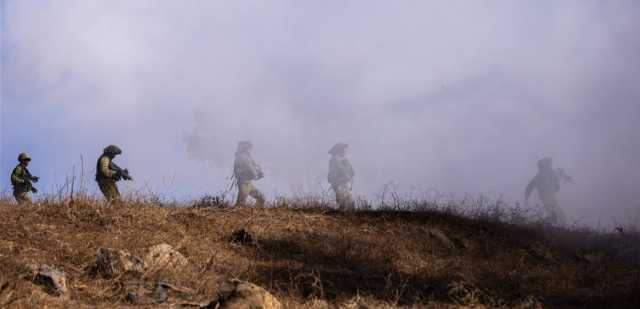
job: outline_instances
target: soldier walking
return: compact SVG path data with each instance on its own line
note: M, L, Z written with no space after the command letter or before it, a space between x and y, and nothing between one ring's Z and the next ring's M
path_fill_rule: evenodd
M254 161L250 153L252 149L252 143L248 141L240 141L235 154L234 171L234 177L236 178L238 189L238 193L236 205L242 205L246 204L247 197L250 196L256 200L256 205L263 206L265 202L265 196L254 186L253 181L261 179L264 177L261 167Z
M96 181L102 193L109 202L115 201L120 199L120 194L116 182L122 180L132 180L127 169L122 169L113 162L113 159L118 155L123 154L120 148L114 145L110 145L103 149L103 153L99 158L97 162L96 173Z
M560 189L560 185L561 181L568 183L574 182L572 178L565 174L564 170L560 169L556 170L553 169L553 162L552 158L546 157L537 162L538 168L538 172L528 184L525 191L525 207L528 206L528 200L533 190L536 189L539 197L547 214L547 221L553 225L563 225L566 221L566 217L563 211L560 207L556 196Z
M352 197L352 187L354 172L352 165L346 156L346 150L349 146L344 143L338 143L330 149L328 153L332 155L329 164L328 182L330 183L336 197L336 201L339 207L343 209L354 208L354 203Z
M19 204L31 204L32 201L28 194L31 192L35 194L39 191L34 187L33 188L32 182L38 182L39 177L33 176L27 168L31 160L30 154L26 153L20 153L18 157L19 164L15 167L12 173L11 177L11 181L13 188L13 195Z

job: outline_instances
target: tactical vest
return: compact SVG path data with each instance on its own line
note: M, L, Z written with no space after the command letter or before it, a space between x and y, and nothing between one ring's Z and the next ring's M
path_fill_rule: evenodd
M26 179L31 177L31 175L28 169L20 164L16 166L12 172L12 176L15 175L24 180L28 180L29 179ZM13 181L13 177L11 177L11 182L14 189L19 190L26 190L30 186L26 183L17 183ZM17 170L21 167L22 171L21 173L17 174Z
M107 157L107 158L109 157L103 154L98 158L96 166L96 175L95 180L97 181L106 180L110 180L111 178L107 176L102 173L101 165L101 161L103 157ZM110 157L109 160L111 160Z

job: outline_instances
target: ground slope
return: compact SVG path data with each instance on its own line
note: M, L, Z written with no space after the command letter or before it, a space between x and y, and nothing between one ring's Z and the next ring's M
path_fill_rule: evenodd
M134 203L112 206L89 200L75 203L52 203L23 207L0 202L0 307L140 307L126 301L127 287L133 284L152 286L155 281L162 280L189 290L190 294L172 298L160 306L172 306L185 303L204 303L213 298L221 282L230 278L238 278L256 283L274 294L288 308L321 307L373 308L396 307L434 308L450 307L561 308L631 308L640 306L640 269L634 261L631 243L636 240L623 235L600 235L588 232L543 229L539 226L519 226L477 219L470 219L437 211L365 211L343 212L320 208L277 207L260 209L244 207L176 208ZM100 248L113 248L125 250L137 256L144 256L150 247L162 243L170 244L187 258L188 264L184 269L148 272L138 277L125 276L109 279L93 278L87 274L87 268L94 261ZM33 283L33 272L42 264L54 266L66 272L70 292L67 298L59 298L46 294L41 287ZM245 229L256 236L257 241L244 244L230 241L234 231Z

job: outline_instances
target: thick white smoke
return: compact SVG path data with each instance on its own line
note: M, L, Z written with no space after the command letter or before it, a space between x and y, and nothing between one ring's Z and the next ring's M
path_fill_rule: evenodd
M297 1L3 1L2 172L6 175L17 153L27 149L35 155L33 170L39 172L48 186L61 181L83 154L88 169L104 145L115 143L125 150L120 162L131 169L137 179L128 189L146 189L175 198L192 197L225 189L237 140L253 140L256 159L263 164L267 178L259 185L270 195L322 190L326 177L329 147L340 140L348 143L356 174L355 192L371 197L392 180L404 191L435 189L444 193L501 196L513 203L521 200L525 184L536 171L536 159L550 155L576 179L576 184L563 187L560 198L571 219L587 222L622 220L640 201L636 186L640 182L638 124L640 93L638 89L640 5L634 1L428 1L325 1L311 4Z

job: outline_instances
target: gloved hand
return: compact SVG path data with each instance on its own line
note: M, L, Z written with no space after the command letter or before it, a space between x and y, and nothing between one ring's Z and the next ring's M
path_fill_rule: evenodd
M39 192L38 191L36 188L32 187L31 190L31 192L35 194Z
M37 183L39 181L39 177L35 176L31 176L33 177L31 178L33 182Z

